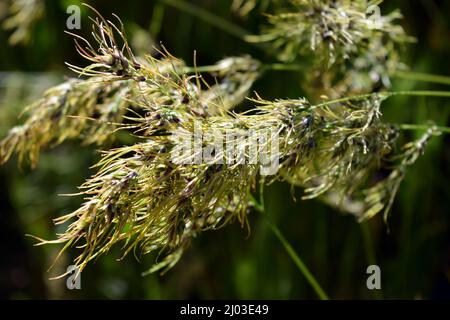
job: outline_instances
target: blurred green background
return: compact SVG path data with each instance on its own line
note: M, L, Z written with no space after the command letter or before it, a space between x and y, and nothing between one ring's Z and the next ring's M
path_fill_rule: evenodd
M67 299L96 298L173 299L196 298L223 299L315 299L316 295L258 213L250 213L251 233L234 223L216 232L207 232L197 237L176 267L163 276L155 275L140 277L154 261L155 256L145 256L138 262L132 255L118 262L119 252L114 250L96 261L82 273L82 290L67 290L65 280L48 281L49 276L61 273L76 254L76 249L69 250L59 261L54 270L46 272L58 250L58 246L33 247L34 241L24 235L30 233L50 240L60 230L52 225L52 219L77 208L83 200L79 197L63 197L58 194L75 192L77 186L93 173L89 168L99 157L94 147L80 147L75 141L43 152L37 169L19 168L14 158L0 169L0 297L8 299ZM361 226L350 216L343 215L317 201L294 201L287 184L277 183L265 188L266 212L297 251L329 296L336 299L436 299L450 298L450 204L450 136L442 136L434 139L425 154L409 172L395 201L389 221L389 233L380 215ZM81 2L71 0L46 0L44 16L33 26L30 43L11 47L8 43L9 31L0 30L0 130L1 138L14 125L21 110L49 87L62 81L65 76L75 76L63 65L66 61L82 66L84 62L77 56L71 37L64 33L67 6ZM115 12L123 19L136 51L151 52L152 46L161 43L174 55L192 64L195 49L198 65L208 65L229 55L250 54L264 62L274 62L265 53L188 12L166 5L159 1L98 1L88 1L106 17ZM450 1L441 0L388 0L381 8L387 12L394 8L400 8L406 18L402 22L407 32L418 38L418 43L407 48L403 58L413 71L450 75ZM383 106L384 117L391 122L422 123L430 119L443 126L450 126L450 101L436 98L402 98L393 98ZM267 98L295 98L303 95L300 84L305 80L301 75L291 72L269 72L255 84L253 89ZM257 12L247 18L242 18L230 11L230 0L195 0L190 2L255 34L265 18ZM382 291L369 291L366 286L366 267L375 262L382 270ZM416 89L449 90L449 87L406 79L395 79L393 90ZM83 8L81 35L89 32L88 12ZM4 12L7 1L0 0L0 13ZM302 190L295 190L296 199L300 199ZM413 138L414 133L408 133L408 138Z

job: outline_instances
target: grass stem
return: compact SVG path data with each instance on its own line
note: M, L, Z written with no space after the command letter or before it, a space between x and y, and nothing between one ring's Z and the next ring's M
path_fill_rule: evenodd
M243 40L249 33L244 29L232 23L227 20L204 9L196 5L184 0L158 0L162 3L173 7L179 10L189 14L202 20L207 23L216 27L234 36Z
M262 213L266 222L275 236L280 242L284 248L299 270L303 275L314 291L321 300L329 300L329 298L318 282L308 268L289 242L286 239L282 233L277 226L270 221L264 214L265 210L264 206L253 198L252 203L254 207L258 212Z
M294 262L300 271L304 276L315 292L321 300L329 300L329 298L305 264L290 244L285 238L279 229L266 218L266 221L274 234L282 244L288 254Z
M433 97L450 98L450 91L437 91L420 90L416 91L390 91L378 93L372 93L360 95L352 96L326 101L314 106L317 108L328 106L332 104L349 102L354 101L362 100L377 96L385 99L396 96L414 96L429 97Z
M160 33L163 22L164 12L164 5L160 3L156 3L154 7L154 10L149 30L152 37L156 39L158 38Z
M436 128L439 131L443 133L450 134L450 127L437 126L427 125L406 124L396 124L396 126L402 130L410 130L408 131L417 130L426 130L432 127Z
M422 82L426 82L439 84L450 85L450 77L446 76L431 74L406 71L398 71L394 73L393 77L411 80Z

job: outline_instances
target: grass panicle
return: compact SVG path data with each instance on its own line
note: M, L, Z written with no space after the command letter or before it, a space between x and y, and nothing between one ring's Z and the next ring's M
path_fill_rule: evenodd
M160 121L153 121L154 127L150 130L157 130L165 120L166 116L176 118L176 114L188 112L201 116L219 114L235 107L246 97L251 86L258 76L259 63L249 57L230 57L218 62L213 75L218 80L210 86L202 79L201 75L188 76L185 71L185 63L165 52L161 52L162 58L158 59L151 56L135 58L125 38L123 30L101 16L93 21L93 36L98 46L96 50L86 39L74 34L77 51L91 63L85 67L79 67L69 64L69 68L78 73L81 78L69 80L47 91L40 100L27 107L24 113L29 116L22 125L14 127L0 143L0 163L5 163L16 152L19 156L19 163L27 160L34 168L37 164L40 150L44 147L57 145L69 139L81 138L83 144L92 144L103 145L110 140L120 124L133 119L135 114L152 113ZM190 101L202 101L193 105ZM116 41L117 35L121 41Z
M406 69L399 59L399 52L406 44L414 42L414 38L408 36L397 22L403 15L397 10L383 16L377 7L371 9L373 4L364 0L343 0L333 1L311 0L292 0L281 3L276 2L274 13L268 14L268 25L262 28L260 35L246 37L249 42L267 43L271 44L272 50L282 62L297 62L305 63L305 57L313 57L304 65L309 65L304 72L308 77L304 87L311 99L316 99L323 95L334 98L338 97L372 92L378 88L390 88L390 79L396 71Z
M204 136L219 136L222 142L231 131L236 138L245 130L251 129L257 132L269 129L277 133L279 165L277 175L263 179L268 183L280 179L305 188L305 199L322 198L343 210L354 213L361 221L383 210L387 213L406 169L415 161L434 131L430 131L418 142L407 144L399 155L394 150L399 131L393 126L382 123L380 110L381 98L375 97L322 107L311 105L306 99L292 100L266 101L260 98L253 100L257 107L244 114L231 114L203 117L187 112L177 121L169 121L157 130L149 132L148 125L156 118L151 114L142 118L135 130L141 133L142 142L105 152L103 157L97 165L98 173L84 183L80 189L86 201L78 210L56 220L57 224L74 220L65 232L56 240L41 243L63 243L80 246L83 250L74 262L83 269L90 261L109 250L114 244L123 243L123 255L134 252L137 257L156 250L165 258L149 270L166 270L174 265L193 237L206 230L214 230L237 219L245 227L251 197L261 173L262 158L252 163L249 158L252 140L240 141L239 148L230 155L239 161L227 161L230 156L224 149L213 149L211 161L186 164L175 162L172 156L177 135L181 132L194 137L198 125ZM381 181L372 180L383 169L393 171ZM362 204L349 203L357 196L363 196ZM212 141L205 140L199 152L211 146ZM265 141L267 150L274 141L269 138Z

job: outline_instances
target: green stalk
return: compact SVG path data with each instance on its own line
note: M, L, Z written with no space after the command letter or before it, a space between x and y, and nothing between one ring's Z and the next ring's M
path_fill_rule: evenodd
M398 71L393 74L393 77L411 80L422 82L436 83L439 84L450 85L450 77L446 76L430 74L426 73L422 73L406 71Z
M289 243L285 238L279 229L267 219L265 219L274 234L282 244L288 254L294 262L300 271L304 276L315 292L321 300L329 300L329 298L302 260Z
M377 96L381 98L386 99L395 96L410 96L433 97L441 97L450 98L450 91L395 91L391 92L387 91L389 92L373 93L353 96L336 99L323 102L314 106L317 108L331 105L331 104L362 100Z
M265 64L261 65L261 70L262 72L271 71L301 71L305 70L305 66L298 64L291 64L275 63L273 64ZM185 73L210 72L215 72L221 70L222 67L215 65L211 65L209 66L187 67L182 70Z
M163 22L164 12L164 6L160 3L154 5L154 10L150 26L150 33L155 39L159 36Z
M273 233L283 246L286 251L304 277L311 286L317 295L321 300L329 300L328 296L310 271L303 261L283 235L277 226L275 225L264 215L264 219L270 228ZM260 213L264 214L265 210L264 206L253 198L252 199L252 203L254 208Z
M206 10L194 4L188 2L184 0L158 0L162 3L173 7L185 12L206 22L234 36L243 40L249 33L244 29L230 22L225 19Z
M426 130L430 128L434 128L438 131L443 132L441 133L446 133L450 134L450 127L437 126L429 125L425 125L407 124L395 124L395 126L396 126L402 130Z
M262 72L270 70L275 71L304 71L306 67L305 65L297 64L289 64L280 63L276 63L272 64L268 64L262 65Z
M210 73L219 71L224 68L223 67L216 65L205 65L207 66L188 67L186 67L181 70L182 72L187 74L194 73Z

